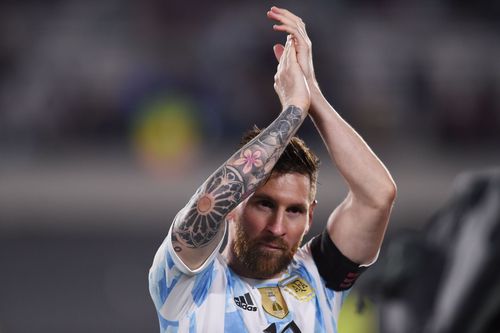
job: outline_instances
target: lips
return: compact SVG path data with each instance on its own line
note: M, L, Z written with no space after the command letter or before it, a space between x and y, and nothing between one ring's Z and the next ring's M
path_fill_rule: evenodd
M263 242L262 241L259 245L262 247L267 248L272 250L276 250L285 251L287 248L283 245L275 243Z

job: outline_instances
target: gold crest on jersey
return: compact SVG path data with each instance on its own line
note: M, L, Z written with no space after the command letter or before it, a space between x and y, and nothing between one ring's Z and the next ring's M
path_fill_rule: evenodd
M265 311L269 314L277 318L282 319L287 316L288 312L288 308L279 288L277 287L266 287L262 288L258 288L261 295L262 301L262 305Z
M292 279L287 279L286 284L282 284L284 289L298 300L304 302L311 300L315 295L314 291L310 285L302 278L297 276Z

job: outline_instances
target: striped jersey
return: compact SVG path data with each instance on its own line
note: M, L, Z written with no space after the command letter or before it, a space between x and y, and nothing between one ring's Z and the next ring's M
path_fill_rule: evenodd
M190 270L177 256L173 249L169 234L156 253L149 275L149 283L150 293L157 311L161 333L174 332L182 333L217 332L313 333L337 332L337 322L341 306L352 284L359 273L350 268L336 284L345 286L336 291L331 288L332 279L328 277L332 272L330 268L335 262L330 255L324 269L319 269L315 257L328 254L314 252L327 251L320 240L326 231L300 248L296 253L286 271L277 279L259 280L242 277L231 270L222 254L216 249L201 267L194 271Z

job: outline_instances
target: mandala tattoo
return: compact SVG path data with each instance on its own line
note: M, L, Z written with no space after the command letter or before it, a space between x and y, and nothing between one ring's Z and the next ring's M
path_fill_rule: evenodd
M208 181L204 190L197 193L195 203L190 206L188 211L183 220L176 228L176 237L189 247L197 248L205 245L215 237L224 218L241 200L241 196L245 192L243 179L237 170L230 166L225 165L220 168L216 172Z
M280 114L278 118L255 138L242 148L214 173L198 190L187 205L176 218L174 222L173 236L175 240L190 248L199 248L207 245L215 238L227 214L254 191L270 174L275 164L288 143L304 119L306 115L301 109L294 106L290 106Z

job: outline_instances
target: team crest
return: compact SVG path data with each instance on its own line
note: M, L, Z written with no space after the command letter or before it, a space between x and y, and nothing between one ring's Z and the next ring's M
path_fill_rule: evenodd
M283 297L279 288L277 287L266 287L262 288L258 288L262 298L262 305L265 311L272 316L277 318L282 319L286 317L289 311L286 303Z
M285 291L289 293L298 300L302 302L306 302L312 299L315 295L314 291L310 285L302 278L297 276L295 276L290 279L285 280L281 283Z

